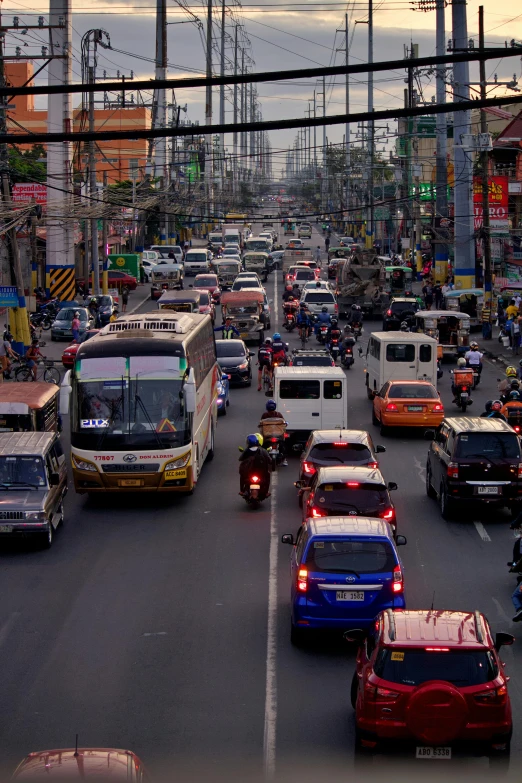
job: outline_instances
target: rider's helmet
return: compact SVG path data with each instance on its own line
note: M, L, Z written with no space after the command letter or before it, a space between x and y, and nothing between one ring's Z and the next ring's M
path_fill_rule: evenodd
M268 336L265 340L265 345L272 345L272 339L269 337Z
M256 434L252 434L247 436L247 446L250 447L257 447L259 444Z
M338 319L336 317L332 317L331 320L331 327L339 325L338 324Z
M517 373L516 368L512 366L508 366L506 369L506 375L508 378L511 377L517 377Z
M254 434L257 441L257 444L261 447L263 446L264 440L263 435L260 433L258 432Z
M300 304L300 308L303 310L306 310L306 306L305 302L301 302Z
M477 350L478 348L479 347L477 342L473 341L472 343L471 341L470 348L473 350Z
M466 361L464 357L460 357L457 361L457 367L466 367Z
M80 316L80 314L77 310L76 312L75 310L74 315L75 318L79 318Z
M520 393L518 390L514 390L510 392L509 397L508 396L509 401L520 401Z
M352 304L351 309L353 311L355 311L359 309L357 304Z
M517 390L517 392L520 388L520 384L519 381L515 379L516 380L512 380L510 384L510 389L513 390Z
M493 401L492 400L488 400L485 405L485 412L490 413L492 408Z
M38 346L39 344L39 340L35 338L35 339L32 340L32 345L34 346Z
M321 309L321 312L324 313L328 313L328 309L327 306L323 306Z
M294 289L292 289L292 285L288 284L286 287L286 291L290 292Z
M277 341L281 340L281 336L279 332L274 333L272 340Z
M500 411L502 407L502 405L501 401L497 400L496 400L492 402L491 409L494 411Z
M295 300L292 294L290 297L289 295L287 302L294 302Z
M276 410L277 406L275 400L271 399L267 401L266 405L266 409L268 412L272 412Z
M225 324L227 322L232 321L232 317L230 316L226 316L225 320Z

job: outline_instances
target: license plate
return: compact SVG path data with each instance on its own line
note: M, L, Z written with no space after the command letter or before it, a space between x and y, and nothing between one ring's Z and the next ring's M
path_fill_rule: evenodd
M12 532L12 526L10 525L0 525L0 533L8 533Z
M407 410L413 412L420 412L423 410L423 406L407 406Z
M165 471L165 480L171 480L183 478L186 478L187 474L187 470L185 469L181 469L169 470Z
M143 485L143 481L139 479L122 479L118 481L119 486L126 487L138 487Z
M364 591L336 591L336 601L364 601Z
M240 335L242 339L247 339L249 335L248 332L242 332Z
M421 746L416 748L416 759L435 759L440 760L447 759L451 759L451 747L433 747Z
M251 490L258 490L260 489L260 485L256 484L251 484L250 487Z
M478 489L478 494L485 495L498 495L499 493L499 487L493 486L479 486Z

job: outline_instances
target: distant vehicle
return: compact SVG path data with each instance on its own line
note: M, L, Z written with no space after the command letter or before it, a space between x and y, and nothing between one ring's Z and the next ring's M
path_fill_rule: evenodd
M327 349L316 348L318 349L310 348L311 349L304 348L306 349L298 349L294 350L288 362L288 366L304 367L313 366L335 366L335 362Z
M185 276L194 275L201 273L206 273L210 271L210 259L209 254L212 255L210 252L204 249L191 249L185 254L184 265Z
M336 299L333 293L325 289L315 290L313 288L309 288L301 295L301 302L304 302L307 306L311 313L318 313L322 311L323 307L326 307L329 314L337 316L338 312L338 308Z
M381 434L393 427L413 427L417 428L438 427L444 417L444 406L436 389L430 382L422 381L406 381L394 380L386 383L373 399L372 421L376 426L380 426Z
M66 340L72 340L72 321L76 312L79 314L80 327L79 331L80 339L86 331L94 328L94 319L87 308L83 307L67 307L59 310L53 323L51 329L51 341Z
M183 252L182 248L178 245L153 245L150 249L158 254L160 258L175 260L176 263L181 263L183 260ZM168 254L174 254L174 259Z
M379 464L377 454L385 452L386 448L381 445L374 445L373 440L369 432L362 430L353 430L334 429L330 430L316 430L312 432L300 459L300 466L299 479L303 486L310 485L312 478L321 467L345 465L365 466L371 468L378 468Z
M121 781L134 781L142 783L147 780L147 774L142 761L132 751L108 748L75 748L40 751L29 754L18 766L15 771L13 777L17 779L37 779L65 780L70 783L76 779L81 780L85 778L93 779Z
M81 343L89 339L99 332L99 329L90 329L84 333L80 340L80 343L72 344L65 348L62 355L62 364L67 369L72 369L76 356L78 350Z
M216 340L216 346L217 360L224 374L227 374L229 382L234 384L250 386L252 377L251 362L251 357L254 356L254 352L250 352L243 340L237 339L227 339L225 340Z
M109 288L117 288L120 292L123 287L127 287L131 292L137 288L137 280L132 276L124 272L120 272L115 270L108 270L108 280ZM81 277L77 279L77 284L84 286L86 281Z

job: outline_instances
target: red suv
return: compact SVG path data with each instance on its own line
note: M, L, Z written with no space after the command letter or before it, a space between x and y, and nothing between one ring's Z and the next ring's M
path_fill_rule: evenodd
M511 707L503 665L498 654L501 646L513 644L514 636L499 632L494 639L485 616L479 612L442 611L438 610L394 611L389 609L378 615L371 633L367 636L361 631L347 631L345 637L360 644L351 690L351 698L356 720L356 742L359 748L375 748L379 742L388 740L395 746L401 741L406 741L416 747L416 758L451 758L453 746L477 745L481 755L505 757L509 755L512 726Z

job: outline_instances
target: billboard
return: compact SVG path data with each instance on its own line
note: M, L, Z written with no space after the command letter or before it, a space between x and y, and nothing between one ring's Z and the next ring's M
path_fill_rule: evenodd
M509 184L507 176L494 176L489 178L488 183L488 195L490 226L491 230L507 230L509 227L508 216L508 202ZM475 230L479 230L482 226L483 211L482 202L482 178L479 176L473 176L473 192L474 226Z
M13 185L12 192L12 201L15 203L26 202L30 202L33 200L38 204L45 205L47 201L47 189L46 185L31 183L17 183Z

